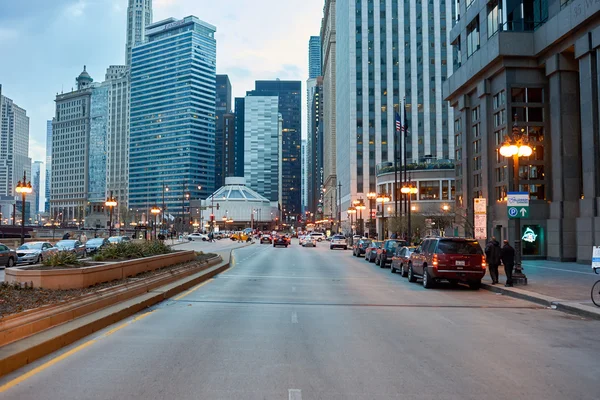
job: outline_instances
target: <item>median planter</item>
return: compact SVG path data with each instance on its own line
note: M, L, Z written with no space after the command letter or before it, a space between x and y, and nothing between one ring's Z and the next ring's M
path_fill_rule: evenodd
M140 273L194 260L196 255L194 251L177 251L172 253L124 261L95 263L97 265L78 267L44 270L32 269L28 267L22 267L6 268L5 273L5 281L11 283L17 283L26 282L36 288L55 289L75 289L88 287L96 284L125 278L130 276L134 276Z

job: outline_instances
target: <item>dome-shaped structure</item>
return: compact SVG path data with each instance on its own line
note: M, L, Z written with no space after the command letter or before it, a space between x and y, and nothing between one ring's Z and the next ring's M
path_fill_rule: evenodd
M86 65L84 65L84 69L76 79L77 85L79 90L87 86L93 82L93 80L89 74L86 70Z

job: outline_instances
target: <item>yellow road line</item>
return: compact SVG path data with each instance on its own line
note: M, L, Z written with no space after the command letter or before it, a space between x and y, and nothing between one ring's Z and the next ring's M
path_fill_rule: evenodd
M112 329L97 339L92 339L61 355L43 364L24 374L1 386L0 387L0 393L4 392L9 389L23 382L33 376L41 372L57 363L82 350L97 342L101 339L114 333L133 323L142 319L153 313L155 310L143 314L135 318L131 321Z
M200 288L201 287L214 280L212 279L210 279L198 285L192 289L174 298L174 300L178 300L182 299Z

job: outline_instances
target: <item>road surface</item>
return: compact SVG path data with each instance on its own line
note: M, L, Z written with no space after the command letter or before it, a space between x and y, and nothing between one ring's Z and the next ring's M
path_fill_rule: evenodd
M316 248L278 248L257 244L234 251L234 267L206 283L38 361L0 380L0 398L8 400L67 399L228 399L321 399L325 400L374 399L561 399L598 399L600 369L600 322L587 320L494 293L442 286L430 290L353 256L350 251L329 250L325 241Z

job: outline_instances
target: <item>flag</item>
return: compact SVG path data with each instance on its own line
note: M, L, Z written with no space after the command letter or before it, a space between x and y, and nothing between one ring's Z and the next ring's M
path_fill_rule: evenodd
M399 132L402 130L402 123L401 118L398 112L396 112L395 115L395 123L396 131Z
M170 213L169 216L168 215L170 221L172 221L176 218L172 215Z

